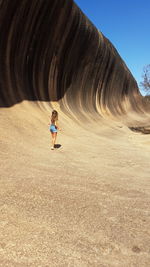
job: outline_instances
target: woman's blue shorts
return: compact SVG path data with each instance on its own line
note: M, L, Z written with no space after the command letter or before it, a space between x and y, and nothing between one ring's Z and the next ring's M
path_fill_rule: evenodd
M57 133L57 129L55 125L50 125L50 131L53 133Z

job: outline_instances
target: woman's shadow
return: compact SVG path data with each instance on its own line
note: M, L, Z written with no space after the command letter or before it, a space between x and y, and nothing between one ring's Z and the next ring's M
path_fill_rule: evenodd
M59 149L61 146L61 144L56 144L55 143L54 148Z

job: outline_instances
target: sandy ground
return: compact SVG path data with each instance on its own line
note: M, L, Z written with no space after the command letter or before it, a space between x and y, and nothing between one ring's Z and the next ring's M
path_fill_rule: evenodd
M130 131L127 127L118 122L104 121L79 125L60 114L60 125L62 129L57 138L58 148L53 151L50 150L50 135L48 129L48 120L49 110L39 109L36 103L31 103L28 108L26 102L7 109L1 109L0 120L1 125L0 134L0 149L1 153L0 162L0 254L0 266L5 267L37 266L45 267L58 266L71 267L75 266L110 267L146 267L150 266L150 135L144 135Z

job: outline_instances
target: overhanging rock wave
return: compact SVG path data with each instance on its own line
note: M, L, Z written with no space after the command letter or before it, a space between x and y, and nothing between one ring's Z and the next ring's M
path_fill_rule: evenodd
M70 110L76 114L84 112L95 112L99 114L111 113L115 115L120 114L124 114L129 108L140 112L144 107L142 97L139 92L137 84L131 73L110 41L100 32L95 27L81 11L72 0L49 0L45 1L33 0L0 0L0 30L1 34L0 49L0 62L1 66L0 77L0 107L9 107L24 100L39 101L60 101L61 108L64 112Z

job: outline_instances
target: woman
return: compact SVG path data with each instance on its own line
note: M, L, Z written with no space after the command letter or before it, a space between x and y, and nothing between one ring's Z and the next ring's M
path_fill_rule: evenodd
M51 149L54 150L56 140L58 129L60 130L60 128L58 126L58 113L55 109L54 111L53 109L50 121L50 129L49 127L52 137L52 145Z

